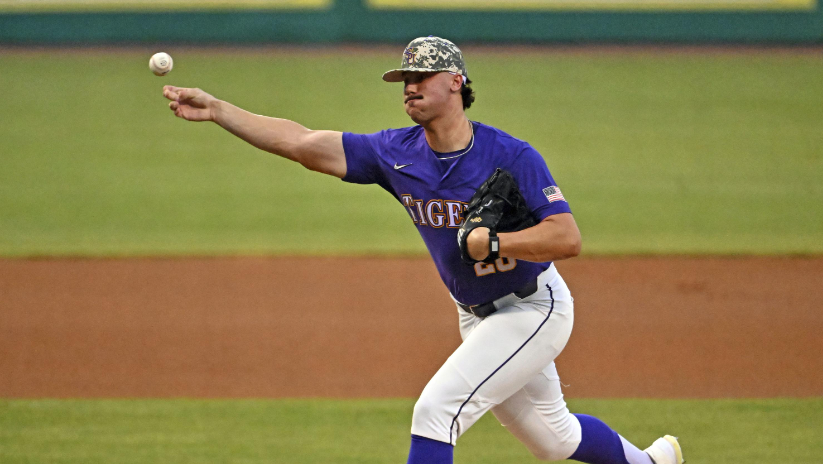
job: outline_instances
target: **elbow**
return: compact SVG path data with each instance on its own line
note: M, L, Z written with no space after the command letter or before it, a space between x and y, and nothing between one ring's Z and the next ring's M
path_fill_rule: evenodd
M266 150L282 157L298 163L308 169L313 169L314 161L312 154L312 149L314 140L312 136L313 132L307 129L301 127L299 130L281 135L271 147Z
M555 253L557 253L553 260L560 260L573 258L577 256L581 253L582 245L582 241L579 234L574 234L566 238L557 248Z
M317 172L322 172L322 160L303 145L298 145L296 144L288 147L288 155L280 155L299 164L306 169Z
M292 151L293 155L293 160L297 162L305 168L311 171L337 176L342 178L346 173L345 166L345 159L342 148L342 141L338 151L326 139L324 142L324 137L328 140L328 132L318 131L307 131L295 144Z
M307 156L298 156L295 160L306 169L311 171L318 172L322 172L322 164L318 163L317 159L313 157Z
M569 253L568 258L578 257L582 250L582 242L581 238L578 234L575 238L570 241L568 249Z
M555 261L573 258L579 255L581 251L582 244L579 236L575 238L574 237L561 241L556 241L544 250L536 250L531 252L528 261L541 262Z
M563 259L573 258L580 255L582 248L582 238L579 230L574 223L574 227L568 228L565 237L565 255Z

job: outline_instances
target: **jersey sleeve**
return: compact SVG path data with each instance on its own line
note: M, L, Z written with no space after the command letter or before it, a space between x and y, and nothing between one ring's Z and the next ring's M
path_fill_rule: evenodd
M550 173L545 161L541 155L533 148L529 146L522 151L511 168L511 172L518 183L519 188L525 199L527 205L536 219L540 221L551 215L571 212L569 205Z
M366 184L381 183L383 176L382 172L379 166L378 155L382 132L371 134L357 134L345 132L342 137L347 169L345 176L341 179L346 182L361 184Z

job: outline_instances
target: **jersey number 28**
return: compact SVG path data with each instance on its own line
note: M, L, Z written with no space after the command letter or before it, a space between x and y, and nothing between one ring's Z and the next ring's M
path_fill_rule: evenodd
M496 272L504 272L512 270L516 267L516 260L505 257L497 258L494 263L487 263L479 262L474 265L474 269L477 276L479 277L492 274Z

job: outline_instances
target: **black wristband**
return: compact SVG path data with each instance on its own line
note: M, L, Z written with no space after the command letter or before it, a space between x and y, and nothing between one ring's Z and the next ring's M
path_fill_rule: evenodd
M499 238L495 231L489 231L489 252L488 256L483 261L489 263L496 260L500 257L499 253L500 251L499 242Z

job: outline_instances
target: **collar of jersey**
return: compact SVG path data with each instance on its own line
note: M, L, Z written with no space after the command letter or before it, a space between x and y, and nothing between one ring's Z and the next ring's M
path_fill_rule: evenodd
M447 153L438 152L432 149L432 151L437 159L442 160L449 160L457 158L469 152L473 147L475 140L475 130L474 123L470 121L471 128L472 132L472 136L469 145L465 149Z

